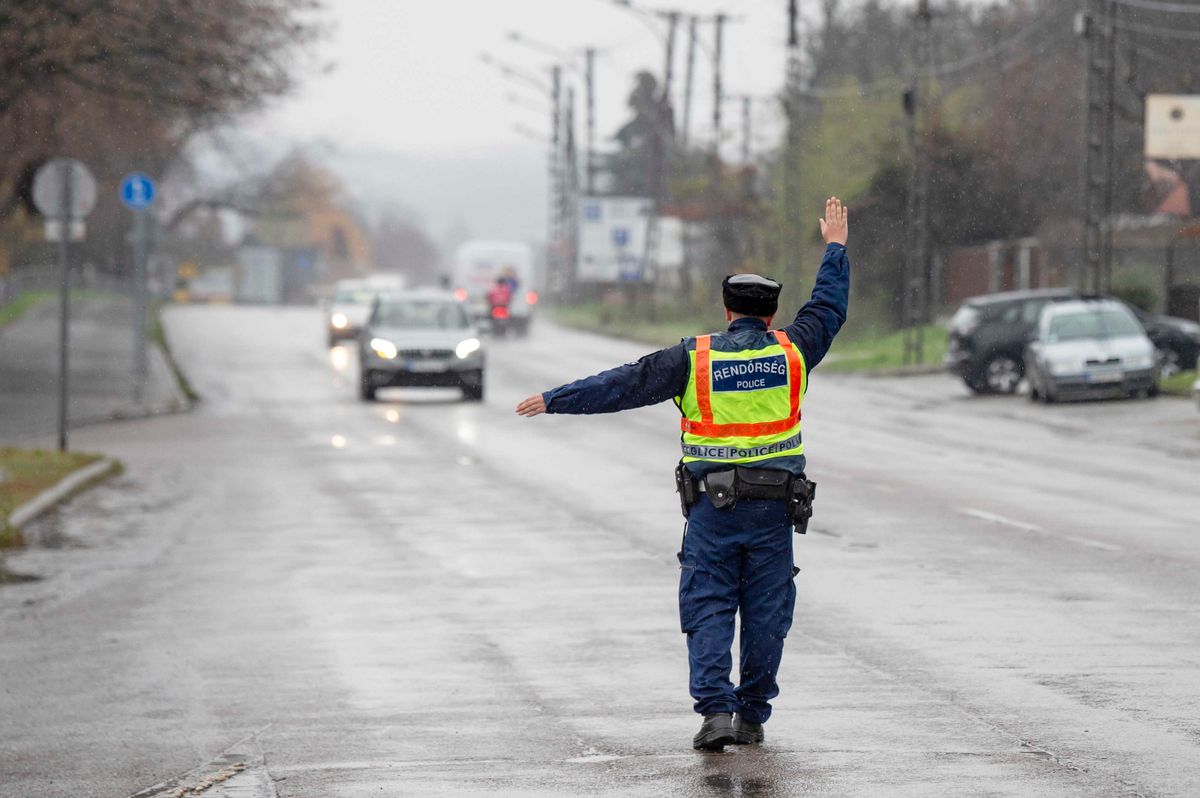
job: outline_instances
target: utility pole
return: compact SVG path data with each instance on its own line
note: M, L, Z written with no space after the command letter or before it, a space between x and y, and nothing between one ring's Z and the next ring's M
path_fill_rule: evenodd
M743 134L742 141L741 162L745 165L749 165L751 160L752 116L752 97L749 95L745 95L741 98L742 106L742 118Z
M586 179L585 184L587 194L592 195L595 190L596 163L595 158L595 48L588 47L585 51L586 121Z
M550 147L548 159L548 203L549 207L547 253L549 270L562 285L566 281L559 249L561 241L560 213L561 193L561 93L561 67L555 65L551 70L551 126Z
M903 337L903 360L904 364L924 362L923 325L928 321L932 289L930 268L928 188L929 184L929 120L927 94L923 85L929 68L932 51L932 15L928 0L919 0L915 17L914 68L910 86L904 98L907 126L907 137L913 164L909 179L906 203L906 224L908 244L903 273L902 301Z
M578 225L577 224L577 202L579 185L578 160L575 132L575 96L573 88L568 88L565 115L565 167L561 192L560 221L566 243L565 262L566 283L569 291L574 291L575 281Z
M665 54L664 75L662 91L663 101L667 108L671 110L673 114L672 92L674 69L674 60L676 36L680 14L677 10L664 13L668 26L665 48Z
M1088 0L1086 10L1076 19L1076 31L1086 39L1087 55L1085 90L1086 116L1083 200L1083 243L1084 267L1079 278L1080 288L1100 295L1110 290L1113 249L1113 234L1112 229L1116 62L1115 3L1111 0Z
M713 107L713 126L715 161L719 168L722 130L722 115L721 110L723 99L722 71L723 31L727 16L719 12L714 18L715 29L714 34L713 69L713 90L714 94Z
M797 155L800 145L801 95L803 84L799 29L799 0L788 0L787 69L784 100L787 124L786 139L783 156L784 227L781 237L784 245L781 255L786 262L802 246L801 227L797 222L801 215L798 209L800 192Z
M698 38L697 28L699 19L694 15L689 18L687 59L685 77L682 124L680 134L681 145L686 148L689 138L691 117L695 67L695 61Z

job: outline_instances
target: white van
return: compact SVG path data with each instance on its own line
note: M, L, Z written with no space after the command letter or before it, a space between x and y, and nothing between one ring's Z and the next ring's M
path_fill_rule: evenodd
M515 281L509 312L509 326L520 335L527 332L539 297L534 282L534 260L532 247L522 242L477 240L464 243L455 252L451 277L451 287L456 298L467 305L469 311L474 318L490 321L487 295L500 277L506 276Z

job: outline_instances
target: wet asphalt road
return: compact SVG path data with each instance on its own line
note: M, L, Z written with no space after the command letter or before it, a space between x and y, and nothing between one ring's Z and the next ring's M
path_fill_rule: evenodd
M528 394L638 356L645 348L541 325L529 340L493 342L486 403L462 404L452 392L399 392L372 406L357 402L354 366L323 348L319 315L314 311L192 306L171 311L167 322L177 355L205 402L191 414L80 429L75 442L122 458L127 474L30 530L41 544L6 561L7 570L45 578L0 587L0 796L126 796L186 771L215 772L221 752L250 752L252 771L283 796L449 795L1188 796L1200 793L1200 418L1190 403L1166 400L1041 407L1016 399L975 400L946 376L885 380L815 376L804 410L811 476L821 484L814 530L797 545L799 599L765 747L695 755L683 636L678 632L675 556L682 528L670 472L677 455L677 414L669 405L614 416L517 418L511 406Z

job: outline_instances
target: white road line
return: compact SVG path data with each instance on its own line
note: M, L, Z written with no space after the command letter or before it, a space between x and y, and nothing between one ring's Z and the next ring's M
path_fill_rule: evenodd
M1043 532L1044 530L1039 526L1020 521L1015 520L993 513L983 510L972 508L958 508L960 512L968 516L996 524L1004 525L1024 531L1033 532Z
M1036 525L1008 518L988 511L972 508L958 508L958 511L965 515L992 523L1006 526L1028 532L1047 533L1044 529ZM1081 545L1109 552L1121 552L1121 548L1112 544L1081 537L1062 535L1061 539Z
M1110 552L1117 552L1122 551L1120 547L1110 544L1085 538L1071 536L1067 536L1065 539L1078 544Z

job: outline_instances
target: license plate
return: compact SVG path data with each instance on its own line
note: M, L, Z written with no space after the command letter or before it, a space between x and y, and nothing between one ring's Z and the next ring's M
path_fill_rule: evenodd
M1108 371L1089 372L1085 376L1086 381L1090 384L1101 384L1118 383L1123 381L1124 375L1123 371Z
M411 372L422 373L439 372L445 370L444 364L437 361L408 361L405 367L407 371Z

